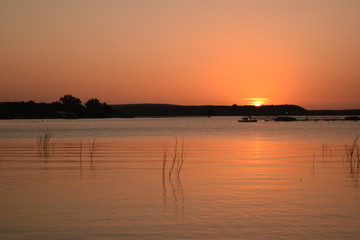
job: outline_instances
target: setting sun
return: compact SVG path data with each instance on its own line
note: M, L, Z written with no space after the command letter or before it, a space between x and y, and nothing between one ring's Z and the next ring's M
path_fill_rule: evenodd
M265 98L249 98L245 99L247 105L251 105L259 107L260 106L264 105L267 101L267 99Z

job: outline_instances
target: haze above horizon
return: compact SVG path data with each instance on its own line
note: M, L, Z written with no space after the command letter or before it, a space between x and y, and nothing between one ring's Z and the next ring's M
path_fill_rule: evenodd
M211 0L186 1L105 0L45 1L5 0L0 2L0 50L0 77L1 81L0 102L30 100L52 102L67 93L83 99L97 98L109 104L120 104L148 102L187 105L248 105L294 104L309 109L359 109L360 69L357 65L360 61L360 14L360 1L354 0L339 1L335 0L306 0L302 1L268 0L240 1L230 0L221 1Z

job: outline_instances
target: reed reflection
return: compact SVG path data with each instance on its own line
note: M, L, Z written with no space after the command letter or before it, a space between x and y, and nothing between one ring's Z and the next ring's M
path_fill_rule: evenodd
M169 199L171 199L176 215L183 213L184 209L184 192L182 184L180 177L181 171L184 163L186 150L183 137L179 145L178 140L176 137L172 153L169 155L169 147L166 142L163 146L162 172L162 179L163 199L164 205L168 205ZM168 196L168 185L170 187L171 197ZM169 164L167 164L169 158Z
M78 140L79 142L68 141L64 141L58 140L56 143L53 136L48 130L36 139L36 144L34 150L34 145L31 145L31 151L36 151L38 159L46 164L45 169L49 169L50 165L47 164L52 162L52 167L56 168L60 166L59 164L78 163L78 165L71 166L74 168L79 169L80 173L80 177L82 177L84 167L88 164L88 168L91 170L95 170L95 162L99 148L99 145L96 138L94 138L84 143L82 139Z
M328 168L332 164L338 164L342 163L342 164L346 171L346 177L350 179L353 183L354 188L358 188L360 179L360 146L359 142L360 136L354 138L350 144L346 144L343 146L335 146L337 145L332 146L327 144L322 144L321 154L320 152L317 158L315 152L311 158L312 172L314 176L317 169L317 171Z
M360 146L359 141L360 135L354 139L350 145L345 145L345 151L346 155L344 159L345 164L347 165L349 174L352 179L357 189L359 186L360 163Z
M46 132L42 135L37 138L37 142L38 154L41 158L44 158L45 162L47 162L49 157L50 157L50 152L52 151L53 153L54 149L54 143L52 140L52 136L47 129Z

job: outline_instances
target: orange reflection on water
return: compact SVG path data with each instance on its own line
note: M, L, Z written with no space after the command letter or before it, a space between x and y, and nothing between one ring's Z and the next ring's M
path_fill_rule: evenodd
M304 239L305 235L298 234L311 229L325 233L335 227L344 231L355 231L360 210L356 199L360 196L342 163L343 148L336 146L327 146L325 155L321 145L313 145L305 143L281 141L265 141L259 137L245 140L237 138L200 138L185 138L184 149L186 153L181 174L168 176L175 149L174 139L152 138L115 139L97 140L96 150L91 164L89 149L91 141L83 140L83 150L80 163L80 143L76 140L66 140L58 141L45 161L43 155L38 155L35 143L12 142L1 142L0 169L1 216L0 223L4 226L15 230L24 227L36 229L50 235L55 233L47 229L71 229L75 226L87 231L77 232L78 237L88 237L93 234L103 235L110 231L119 234L144 238L160 234L161 238L184 237L184 230L199 239L209 233L216 234L219 238L229 236L234 239L241 234L249 239L255 236L257 232L265 231L264 238L275 238L280 231L293 239ZM165 178L162 177L162 161L164 152L163 143L168 143L168 160L165 171ZM58 231L58 235L66 234L66 231ZM179 144L178 151L182 148Z

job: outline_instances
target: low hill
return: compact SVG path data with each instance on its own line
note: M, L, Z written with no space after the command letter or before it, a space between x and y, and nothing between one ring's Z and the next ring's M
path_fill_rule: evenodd
M293 105L268 105L256 107L257 106L239 106L235 105L231 106L218 106L214 105L192 106L161 104L128 104L124 105L112 105L113 111L113 115L119 117L147 117L154 116L152 117L181 116L251 116L264 116L287 115L308 115L309 111L299 106Z
M83 106L79 111L70 111L65 108L63 104L57 102L51 103L37 103L31 101L27 102L16 102L0 103L0 119L27 118L78 118L101 117L169 117L192 116L278 116L285 115L300 116L323 115L340 115L355 116L360 115L360 109L346 110L308 110L296 105L278 105L250 106L251 105L243 106L234 105L230 106L209 105L197 106L191 106L164 104L135 104L111 105L106 105L106 112L103 114L94 114Z

